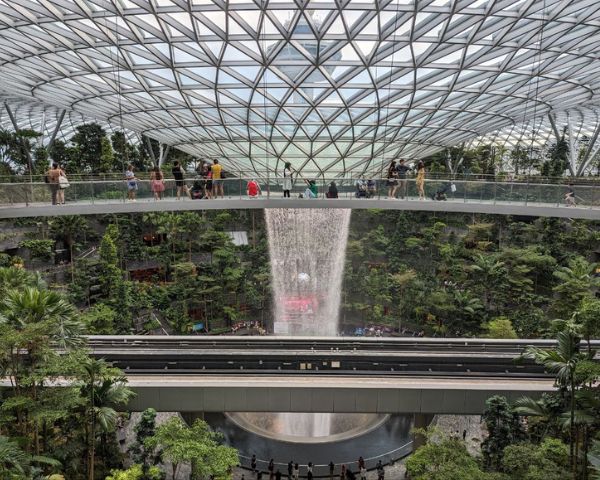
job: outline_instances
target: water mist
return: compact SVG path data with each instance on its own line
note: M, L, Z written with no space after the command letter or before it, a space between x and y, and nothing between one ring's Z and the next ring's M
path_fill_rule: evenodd
M280 335L312 335L337 336L346 247L351 210L347 209L266 209L266 214L274 300L274 333ZM330 435L332 414L281 413L279 417L277 428L280 433L313 437Z

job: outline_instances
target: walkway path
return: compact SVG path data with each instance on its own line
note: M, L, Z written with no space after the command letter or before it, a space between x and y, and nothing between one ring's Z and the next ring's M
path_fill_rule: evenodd
M568 207L557 203L505 201L501 200L449 199L447 201L419 200L413 197L402 199L364 199L348 198L330 199L268 198L264 197L253 199L237 197L213 200L182 200L168 199L157 201L150 199L141 199L135 202L125 202L121 200L82 200L68 203L64 205L55 206L40 202L32 203L0 204L0 218L12 218L44 216L140 213L162 211L219 210L281 208L338 208L429 211L531 216L554 217L600 220L600 205Z

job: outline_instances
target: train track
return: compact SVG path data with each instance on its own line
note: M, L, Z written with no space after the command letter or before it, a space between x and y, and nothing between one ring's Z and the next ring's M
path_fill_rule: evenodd
M130 375L222 375L259 374L263 376L282 375L325 375L434 377L503 378L550 378L543 368L530 361L520 359L520 355L529 344L544 348L552 348L557 342L549 340L436 339L428 338L397 338L377 337L365 338L343 337L244 337L226 336L212 337L170 336L90 336L87 341L93 356L107 360ZM600 347L600 341L593 341L593 347Z

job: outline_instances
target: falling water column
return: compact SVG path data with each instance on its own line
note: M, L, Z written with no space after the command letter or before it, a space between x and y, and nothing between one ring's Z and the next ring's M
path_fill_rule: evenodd
M333 336L338 334L338 323L347 239L351 211L347 209L266 209L274 301L274 333L284 335L314 335ZM324 436L329 434L332 416L328 414L280 414L280 433L311 436Z

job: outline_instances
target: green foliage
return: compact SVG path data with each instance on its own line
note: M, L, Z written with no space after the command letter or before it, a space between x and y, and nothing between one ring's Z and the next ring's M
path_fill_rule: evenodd
M97 335L110 335L116 332L115 326L117 319L117 312L107 305L102 303L97 303L83 313L81 318L83 323L86 325L86 330L88 334Z
M54 240L25 240L20 242L19 247L28 249L30 251L32 258L38 258L44 260L48 260L52 257L52 253L55 242Z
M577 256L568 261L568 266L561 267L553 273L560 283L553 288L556 295L553 308L558 318L569 318L578 308L583 300L590 297L594 288L600 285L600 279L592 275L596 265L589 263L584 257Z
M192 480L214 476L215 480L226 480L231 478L231 469L239 463L238 453L235 449L220 444L220 438L204 421L197 419L190 428L178 417L173 417L158 427L154 436L145 440L146 447L150 449L161 448L163 458L171 462L173 469L173 477L174 479L178 468L182 463L190 463L192 470Z
M514 339L518 338L517 334L514 329L512 325L511 320L505 317L498 317L491 320L487 323L485 327L487 331L486 335L488 338L501 339Z
M411 479L418 480L491 480L487 473L483 472L475 460L467 451L464 443L456 439L444 439L436 443L430 442L420 448L406 460L406 467Z
M134 460L145 470L151 465L158 463L159 455L153 455L152 449L146 448L145 443L147 439L151 438L155 435L156 427L156 411L151 408L145 410L142 414L139 422L135 425L134 430L136 435L135 439L135 443L131 446L130 451Z
M569 453L568 446L563 443L559 440L551 438L546 438L542 443L538 445L530 443L521 443L507 446L504 450L502 460L502 470L508 474L515 480L541 480L545 479L550 480L560 480L568 478Z
M143 472L142 465L136 464L126 470L112 470L111 473L105 480L162 480L164 476L163 472L157 467L151 467L145 472Z
M482 443L482 451L484 462L486 467L498 470L501 464L504 449L522 438L523 434L520 428L518 417L508 403L505 397L499 396L492 396L486 402L486 408L484 412L483 417L488 432L488 436Z

